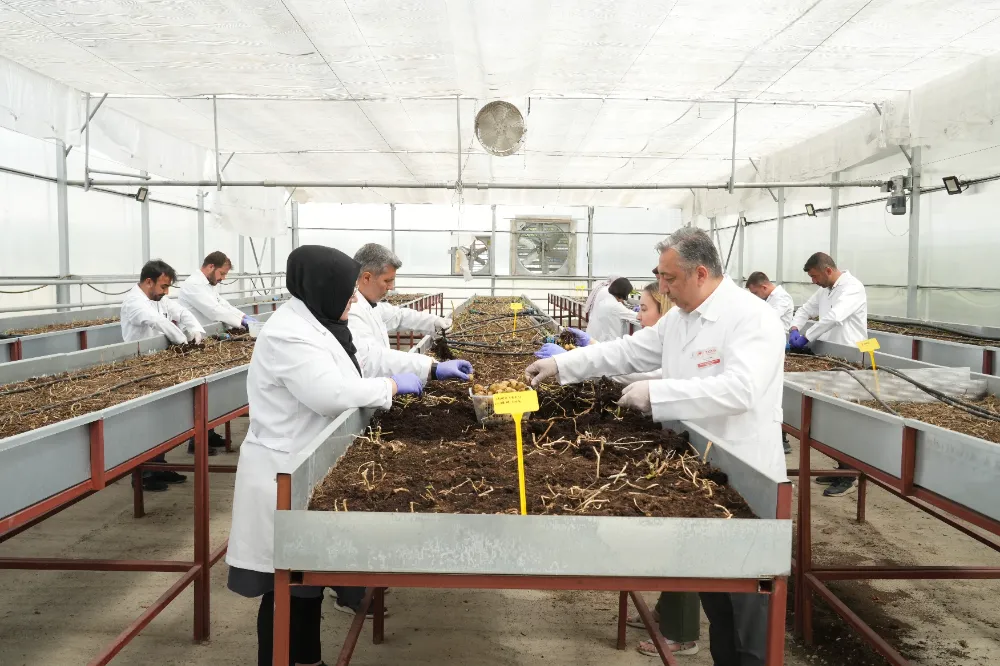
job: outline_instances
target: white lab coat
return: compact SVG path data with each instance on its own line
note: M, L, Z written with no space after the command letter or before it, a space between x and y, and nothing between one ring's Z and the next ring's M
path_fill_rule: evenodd
M767 298L765 302L774 309L782 323L786 334L792 325L794 313L794 303L792 298L784 288L776 284L771 293Z
M219 295L217 286L212 286L202 272L198 270L193 273L181 284L178 302L195 316L201 324L220 322L231 328L241 327L244 313Z
M333 335L315 318L302 301L292 298L268 319L256 340L247 378L247 389L250 412L250 427L241 448L236 477L232 521L226 560L230 565L261 572L273 572L273 519L277 498L276 475L282 464L305 447L340 415L351 408L390 408L392 399L392 382L383 378L362 378L349 356Z
M595 301L589 316L586 332L595 340L599 342L608 342L622 337L623 333L622 318L636 320L636 313L621 303L604 288L602 292L595 297Z
M205 331L194 316L189 311L167 296L158 301L150 300L137 284L127 292L121 306L120 319L124 342L133 342L142 339L164 335L174 344L181 344L194 339L195 334L205 335Z
M387 319L397 327L404 326L416 331L433 332L436 316L414 311L409 311L416 317L401 311L408 309L387 307L385 317L380 312L387 303L379 303L374 309L361 293L357 292L357 302L352 305L349 317L349 325L357 350L357 357L365 375L373 377L386 377L402 373L414 373L424 381L428 380L433 361L431 357L421 354L411 354L390 348L387 324Z
M781 441L783 370L785 338L778 317L762 300L740 288L728 277L692 314L675 307L660 319L657 325L612 342L591 346L555 357L561 383L572 383L599 376L651 371L662 366L663 379L649 382L653 420L660 422L688 420L727 442L739 456L749 464L778 478L785 478L786 470Z
M818 316L819 320L803 333L811 341L824 341L851 346L868 338L867 327L867 298L864 285L847 271L844 270L832 288L819 288L798 310L793 318L792 327L802 328L810 318Z

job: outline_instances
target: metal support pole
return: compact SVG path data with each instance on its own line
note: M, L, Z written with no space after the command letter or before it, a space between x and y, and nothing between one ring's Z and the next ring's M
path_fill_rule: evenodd
M462 185L462 147L461 124L461 100L460 96L456 96L456 112L457 134L457 173L456 186L460 193Z
M735 157L736 151L737 129L738 100L734 99L733 131L731 165L731 175L728 186L729 193L732 194L734 190L735 178Z
M745 237L745 230L744 213L741 211L738 218L738 254L737 269L738 277L737 282L741 287L744 283L744 259Z
M70 276L69 232L67 170L65 145L63 141L56 139L57 219L59 264L59 277L64 278ZM56 303L71 303L70 285L59 284L56 290ZM60 307L59 311L67 310Z
M775 282L780 285L783 281L783 267L784 237L784 221L785 191L783 187L778 190L777 204L778 202L777 227L777 249Z
M830 248L829 253L836 260L838 255L839 239L839 188L831 188L830 223L830 238L829 236ZM832 180L835 182L839 181L840 172L832 174Z
M394 254L396 250L395 219L395 211L396 213L395 203L390 203L390 249Z
M491 241L489 254L490 260L491 283L490 292L491 296L495 296L496 270L496 233L497 229L496 204L491 204Z
M299 233L299 225L298 202L293 201L291 204L292 244L292 249L298 248L300 244Z
M921 146L913 146L910 173L910 183L911 187L910 200L908 263L907 268L907 298L906 317L911 318L918 318L919 244L920 220Z
M587 286L588 292L593 288L593 279L594 247L593 243L594 237L594 206L588 206L588 224L587 237L588 249L587 253L588 261Z
M272 274L271 279L271 296L273 297L275 293L276 277L274 274L277 271L276 266L276 237L271 237L271 244L270 261L271 263L270 270Z
M219 146L218 133L217 100L216 96L214 94L212 98L213 104L213 122L214 136L215 162L216 178L218 191L222 190L221 172Z
M721 243L719 242L717 225L715 216L709 218L710 229L709 230L710 238L712 239L721 255Z
M147 195L146 199L140 203L141 221L141 251L142 263L144 264L151 260L150 232L149 209L149 196ZM147 171L140 171L142 177L147 175Z
M88 114L81 131L87 131L92 120L105 101L109 97L106 92ZM68 157L74 146L67 146L64 151L64 156Z
M205 207L204 202L205 192L199 189L196 196L197 200L197 209L198 257L198 262L202 261L206 255L205 246Z
M86 117L87 121L85 128L85 146L84 169L84 174L83 187L84 191L88 191L90 187L89 160L90 130L90 124L89 120L91 116L90 109L90 105L91 97L89 91L86 95Z
M238 270L241 275L245 274L245 241L244 236L241 235L237 238L239 239L238 260ZM246 286L244 277L239 279L239 288L241 293L245 293Z

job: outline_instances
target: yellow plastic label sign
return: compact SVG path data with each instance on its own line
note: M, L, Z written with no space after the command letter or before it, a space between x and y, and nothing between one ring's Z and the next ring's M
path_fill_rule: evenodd
M588 288L584 285L577 285L576 284L575 289L580 291L584 291Z
M528 391L499 393L493 395L493 404L494 412L498 414L520 414L537 411L539 407L537 392L533 390Z
M516 313L517 312L521 311L523 308L523 304L518 302L515 302L510 304L510 309Z
M880 349L880 346L876 338L870 338L857 343L857 346L861 352L873 352Z

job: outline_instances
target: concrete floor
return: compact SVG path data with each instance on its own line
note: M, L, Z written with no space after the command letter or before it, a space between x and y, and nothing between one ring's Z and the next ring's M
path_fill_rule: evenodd
M355 653L354 664L590 664L621 666L659 663L634 651L642 632L631 629L629 650L614 650L616 606L615 594L518 591L448 591L395 589L387 600L393 615L387 621L385 645L373 647L367 630ZM0 666L67 666L87 663L175 580L174 574L0 571ZM193 545L192 489L190 484L146 496L147 517L132 519L130 486L126 479L0 546L0 557L20 556L188 559ZM863 614L874 613L898 630L895 640L919 664L957 666L1000 663L1000 583L988 581L858 583L853 589L859 599L872 602ZM817 557L830 562L1000 565L1000 556L879 490L869 490L868 524L853 524L854 498L822 499L814 485L814 523ZM191 642L192 593L189 587L114 660L120 665L255 664L256 601L243 599L225 590L226 566L220 563L212 572L212 639L203 645ZM213 545L218 545L228 532L233 476L218 474L211 479ZM323 624L325 658L332 663L351 618L328 609ZM788 666L846 662L789 641ZM706 640L699 655L679 658L681 664L711 665ZM234 423L234 441L241 441L246 419ZM172 462L190 459L181 447L168 457ZM236 461L236 453L214 457L211 462Z

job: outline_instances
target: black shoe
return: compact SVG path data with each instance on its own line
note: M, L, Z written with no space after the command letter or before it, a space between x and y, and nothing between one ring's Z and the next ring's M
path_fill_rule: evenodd
M165 491L169 488L166 483L153 477L144 477L142 481L142 487L144 491L153 492L161 492ZM133 482L133 488L134 486L134 480Z
M855 479L852 477L838 477L836 481L829 486L823 493L825 497L836 497L846 495L854 491L855 489Z
M162 471L160 472L156 472L156 478L160 481L167 484L177 484L185 482L187 480L187 476L173 471Z
M225 438L218 434L213 430L209 430L208 435L208 443L210 448L225 448Z
M783 441L783 448L784 454L788 455L792 453L792 448L790 444L786 441Z
M209 457L218 455L218 450L214 448L210 445L208 451L208 455ZM187 450L188 454L193 455L195 453L193 441L190 441Z
M844 477L832 476L820 476L815 478L815 482L820 485L830 485L834 483Z

